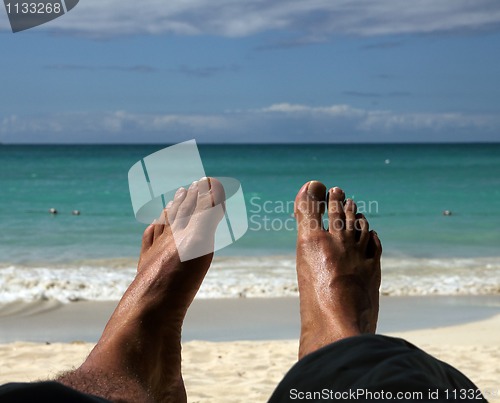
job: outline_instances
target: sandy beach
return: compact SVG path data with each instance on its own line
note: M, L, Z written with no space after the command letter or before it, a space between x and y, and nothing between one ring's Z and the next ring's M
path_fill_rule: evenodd
M195 301L185 325L185 340L183 344L183 365L189 402L265 402L286 372L296 362L298 327L297 299L255 299L229 300ZM472 379L490 401L500 401L500 330L500 296L458 297L383 298L379 332L404 338L459 369ZM115 304L100 303L98 311L93 303L78 303L62 305L47 303L43 309L28 304L4 307L0 311L0 363L0 383L46 379L80 364L94 345L92 323L97 333ZM36 337L51 336L50 340L42 341ZM215 312L211 318L206 317L208 311ZM57 342L58 337L66 338L65 342ZM72 332L61 333L61 329L70 329ZM68 339L79 334L85 337ZM39 333L42 326L48 331ZM9 340L9 335L17 340ZM51 326L57 322L60 326Z

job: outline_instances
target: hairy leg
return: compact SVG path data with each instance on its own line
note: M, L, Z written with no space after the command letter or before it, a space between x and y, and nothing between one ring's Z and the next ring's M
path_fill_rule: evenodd
M216 179L204 178L198 182L194 182L187 191L182 188L177 191L173 201L169 203L159 219L144 231L137 275L125 293L109 321L99 341L85 362L77 370L61 375L57 381L81 391L103 397L113 401L128 402L186 402L186 393L181 373L181 329L187 310L195 296L212 261L213 252L188 260L180 259L191 251L213 251L215 229L223 216L224 190Z

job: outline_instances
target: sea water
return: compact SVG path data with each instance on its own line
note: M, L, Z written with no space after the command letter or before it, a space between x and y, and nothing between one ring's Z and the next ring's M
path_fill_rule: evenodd
M247 207L249 230L240 240L217 253L214 264L200 292L200 297L245 297L295 295L297 291L294 270L294 251L296 231L293 215L293 200L298 189L308 180L315 179L344 189L347 196L354 199L382 240L384 251L382 292L389 295L487 293L500 293L500 144L407 144L403 145L199 145L206 175L237 178L241 183ZM135 221L130 200L127 178L128 170L136 161L168 145L33 145L29 146L3 145L0 149L0 301L52 299L67 301L86 299L118 299L134 275L144 225ZM57 215L48 214L50 207L59 210ZM72 215L72 210L80 210L80 216ZM452 215L442 215L447 209Z

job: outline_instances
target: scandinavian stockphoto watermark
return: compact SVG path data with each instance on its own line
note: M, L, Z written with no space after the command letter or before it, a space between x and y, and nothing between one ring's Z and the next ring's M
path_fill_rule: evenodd
M255 195L249 201L249 231L271 231L275 232L282 231L296 231L297 224L294 212L295 207L295 200L284 201L280 200L267 200ZM307 207L309 214L319 213L324 219L320 224L324 229L329 227L339 230L343 229L346 225L346 220L340 216L328 221L327 217L322 215L328 210L329 204L326 200L317 203L313 203ZM372 200L367 201L361 200L355 200L357 207L357 213L365 215L377 215L379 212L379 205L378 201ZM355 221L354 226L356 230L361 230L359 221ZM312 224L313 226L317 223L315 220L306 222L310 229ZM338 209L343 209L343 203L334 207Z
M46 23L55 19L63 15L71 10L78 4L79 0L46 0L28 1L4 0L5 7L9 20L12 31L14 33L29 29Z
M195 140L189 140L160 150L143 158L131 167L128 174L128 178L131 201L136 219L144 224L150 224L159 218L169 201L173 200L176 191L181 187L187 188L192 183L206 176L204 167ZM248 228L247 212L242 187L237 179L226 177L215 178L222 184L225 194L225 199L211 208L190 214L181 218L187 223L194 215L199 223L219 221L217 217L223 217L215 233L215 243L212 242L213 236L213 230L211 225L199 225L196 227L198 243L187 245L183 242L183 232L172 227L172 232L181 261L189 260L213 252L231 244L244 235Z

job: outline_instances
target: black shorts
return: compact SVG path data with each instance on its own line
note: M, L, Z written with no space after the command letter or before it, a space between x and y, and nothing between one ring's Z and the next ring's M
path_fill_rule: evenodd
M108 400L95 396L82 393L53 381L46 382L24 383L10 383L0 387L0 403L33 403L37 402L58 403L109 403Z
M357 401L429 402L474 401L485 401L477 387L464 375L456 369L445 363L436 359L405 340L379 335L363 335L344 339L329 345L305 357L295 364L280 383L268 403L298 402Z

